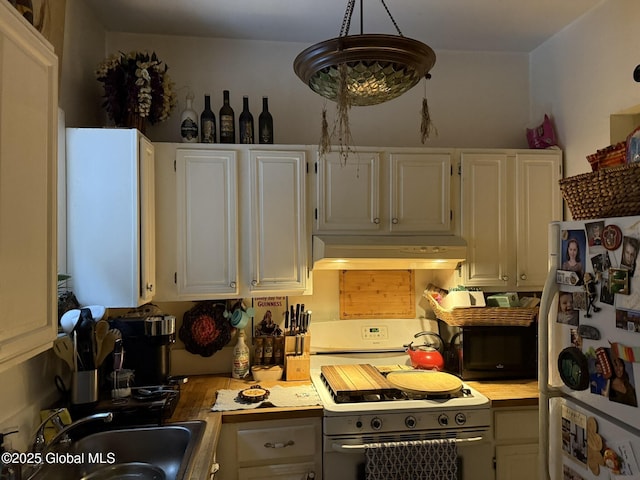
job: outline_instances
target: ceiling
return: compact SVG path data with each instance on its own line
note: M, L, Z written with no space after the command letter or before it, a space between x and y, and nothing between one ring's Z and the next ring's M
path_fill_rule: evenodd
M313 43L339 36L347 1L343 0L86 0L109 31L152 34L216 37L240 39ZM403 35L422 41L436 50L494 51L529 52L589 10L606 0L385 0ZM367 0L364 4L364 33L397 33L381 2L377 0ZM356 2L350 33L360 33L360 2Z

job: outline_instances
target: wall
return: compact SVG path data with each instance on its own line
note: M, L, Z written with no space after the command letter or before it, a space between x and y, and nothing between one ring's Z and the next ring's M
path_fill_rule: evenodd
M62 108L66 111L68 126L104 126L108 123L100 108L101 87L95 79L94 70L98 63L111 53L136 49L154 51L169 67L169 73L178 88L179 107L168 121L148 129L148 135L154 141L179 141L179 119L188 87L194 91L196 98L194 109L202 111L205 92L212 95L212 108L217 114L222 102L222 89L229 89L236 116L240 113L243 95L249 95L252 112L256 120L261 108L261 96L269 96L270 110L274 118L276 143L291 144L315 144L319 141L322 109L326 103L329 121L333 119L335 104L311 92L296 76L292 67L295 56L309 45L293 43L244 41L223 39L129 34L112 32L106 33L106 47L97 48L104 33L97 19L80 0L69 0L66 54L64 59ZM436 64L426 87L431 111L439 136L429 141L427 146L492 147L519 148L527 146L523 130L529 120L528 92L529 88L528 55L519 53L491 53L438 51ZM386 146L420 146L420 110L425 88L424 81L403 96L382 105L370 107L354 107L351 112L351 125L355 144Z
M640 16L640 3L635 0L607 0L532 52L530 56L531 96L531 114L548 112L553 116L561 147L564 151L566 177L591 171L585 156L610 144L609 124L610 115L640 104L640 85L633 80L632 71L640 62L638 51L638 20Z

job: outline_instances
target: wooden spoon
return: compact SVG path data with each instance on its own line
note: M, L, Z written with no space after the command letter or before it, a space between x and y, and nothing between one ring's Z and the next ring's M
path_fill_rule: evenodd
M107 356L113 351L116 339L121 337L121 332L117 329L110 329L106 334L102 342L100 349L100 355L96 359L96 366L100 366L104 361Z
M72 340L69 336L65 335L56 339L53 344L53 349L57 356L65 361L73 371L74 369L74 349Z

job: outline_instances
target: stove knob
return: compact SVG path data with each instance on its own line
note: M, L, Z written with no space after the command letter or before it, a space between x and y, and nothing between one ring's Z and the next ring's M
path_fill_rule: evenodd
M415 428L417 424L417 422L416 418L412 416L408 416L407 418L406 416L405 423L406 427L410 428L411 429Z
M375 430L380 430L382 427L382 421L380 418L376 417L371 420L371 427Z
M360 420L356 421L356 424L355 424L358 429L361 429L363 425L362 421Z
M438 423L442 426L447 426L449 423L449 419L447 415L445 414L441 414L438 418Z
M464 413L457 413L455 416L455 420L456 424L460 425L464 425L466 422L467 421L466 416Z

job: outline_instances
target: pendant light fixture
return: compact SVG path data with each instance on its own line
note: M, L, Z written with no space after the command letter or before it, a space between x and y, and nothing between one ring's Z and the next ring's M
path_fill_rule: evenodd
M429 72L435 63L436 55L427 44L403 36L385 1L381 1L398 34L365 34L363 27L363 0L360 0L360 34L349 35L355 0L348 0L339 36L313 45L302 51L294 61L294 70L298 77L316 93L337 103L337 116L333 131L329 135L325 109L322 114L322 130L319 152L322 156L330 151L331 137L337 136L342 161L346 163L347 155L353 150L349 146L352 141L349 123L349 111L352 106L366 106L379 104L397 98L413 87L422 79L431 77ZM422 121L421 130L423 143L432 131L436 131L432 124L425 95L422 104Z
M398 35L376 34L363 34L363 6L360 0L360 34L349 35L351 20L356 0L348 0L347 6L339 36L313 45L301 52L294 61L294 70L298 77L315 92L324 97L337 102L348 100L349 104L355 106L376 105L398 97L416 85L421 79L431 77L428 73L435 63L436 57L434 51L426 44L403 36L385 2L381 1L396 30ZM347 95L349 99L342 99L340 95ZM341 85L343 80L347 85Z

